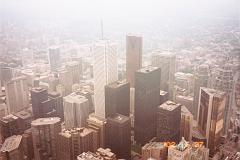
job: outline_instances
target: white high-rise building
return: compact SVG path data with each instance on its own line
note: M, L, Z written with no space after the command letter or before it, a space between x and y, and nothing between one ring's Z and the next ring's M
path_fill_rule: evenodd
M80 127L85 127L86 125L86 121L89 115L89 104L88 99L81 95L76 92L73 93L63 98L64 99L63 103L64 107L64 117L65 125L66 129L70 129Z
M108 40L103 40L96 42L93 46L94 62L93 66L94 84L94 93L95 109L95 113L97 116L105 118L105 85L106 85L115 81L118 80L117 61L117 47L116 43L114 43Z
M29 91L27 83L27 80L25 76L23 76L15 78L10 81L6 83L5 87L6 93L6 98L8 113L9 114L18 112L25 108L28 108L29 106Z

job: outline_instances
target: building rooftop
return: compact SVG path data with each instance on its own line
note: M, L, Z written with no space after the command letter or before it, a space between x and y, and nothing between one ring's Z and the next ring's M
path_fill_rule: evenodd
M123 81L117 80L119 81L116 81L107 85L107 87L113 88L117 88L126 84L130 84L129 85L131 84L125 81L127 80L121 80Z
M170 101L168 101L164 103L157 107L160 108L161 108L165 110L172 111L176 109L177 107L181 106L181 104Z
M146 150L151 149L161 149L165 148L165 146L163 142L151 142L146 144L141 148Z
M117 114L112 115L114 116L108 117L109 120L120 123L124 123L130 120L129 119L129 118L123 115L116 113Z
M14 115L22 119L32 118L30 117L34 116L32 114L29 110L23 110L21 111L14 114Z
M82 103L88 101L88 99L84 96L80 94L77 93L79 92L75 92L69 95L64 97L64 101L70 103Z
M12 114L10 114L6 116L1 119L1 121L5 123L10 123L8 122L14 121L18 119L18 117Z
M153 71L159 69L158 67L148 66L143 68L142 68L136 71L136 72L143 73L148 73Z
M33 121L32 121L31 125L33 126L44 125L49 125L54 124L60 122L60 118L58 117L50 117L46 118L39 118Z
M210 95L214 96L215 97L221 98L225 96L227 94L225 92L213 89L209 88L201 87L202 91L203 90Z
M12 136L6 139L4 142L0 151L3 152L10 152L18 148L21 142L22 138L22 136L20 135L16 135Z
M160 91L160 95L163 96L167 94L168 94L168 92L161 90Z
M35 87L31 89L31 91L36 92L41 92L45 90L47 90L41 87Z

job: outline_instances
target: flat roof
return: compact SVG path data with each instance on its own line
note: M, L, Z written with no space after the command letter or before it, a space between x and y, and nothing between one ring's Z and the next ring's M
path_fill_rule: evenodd
M32 121L31 125L33 126L44 125L56 124L54 123L60 122L60 118L58 117L50 117L46 118L39 118L33 121Z
M18 148L21 142L22 138L22 136L20 135L16 135L12 136L6 139L4 142L0 151L3 152L10 152Z
M166 101L166 102L162 104L159 106L157 107L159 108L166 109L164 110L172 111L178 107L182 105L181 104L170 101Z

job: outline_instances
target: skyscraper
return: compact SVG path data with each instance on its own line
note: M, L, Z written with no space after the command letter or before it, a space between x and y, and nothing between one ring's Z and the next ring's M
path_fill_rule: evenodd
M81 72L82 67L80 63L76 61L72 61L67 63L66 64L66 70L72 74L73 80L73 84L81 82L80 81L80 77L81 75L79 74L82 74L82 70Z
M223 131L224 123L224 116L226 101L226 94L227 93L216 90L202 87L200 89L200 101L198 115L198 123L200 131L206 136L207 141L206 145L209 149L210 151L210 155L213 155L215 152L219 143L220 136Z
M165 147L164 142L152 142L145 144L142 148L142 160L150 160L148 159L152 158L156 160L167 160L167 150L168 150L166 146Z
M61 93L55 92L49 92L48 94L48 98L49 98L51 102L52 100L53 109L57 110L56 111L56 116L61 118L62 122L64 119L63 104L63 97L59 94Z
M106 114L105 112L106 117L110 116L116 113L123 114L121 115L129 116L130 110L130 83L128 83L124 81L116 81L106 86L105 87L105 106Z
M233 103L233 82L234 84L233 75L234 77L233 72L231 64L225 64L218 68L217 67L216 74L216 75L213 86L214 89L222 91L226 93L227 97L226 101L226 105L224 114L224 131L226 134L229 124L231 115L233 114L234 115L236 111L236 108L233 108L232 101Z
M57 160L57 140L56 138L61 130L61 123L60 118L56 117L52 117L50 118L40 118L33 121L32 122L31 127L32 125L32 132L34 151L34 159L37 160Z
M93 68L94 76L94 93L95 109L95 113L98 117L102 117L104 118L106 117L105 112L105 85L106 85L115 81L118 79L117 64L117 49L116 44L110 41L106 40L101 40L94 44L93 48L94 60Z
M1 159L4 160L24 160L23 149L21 144L22 140L22 136L20 135L16 135L12 136L6 139L2 146L0 152L1 150Z
M200 87L208 87L209 76L209 72L210 70L208 65L201 65L197 67L194 74L195 83L194 84L194 96L193 109L193 113L194 119L197 119L198 112L199 100Z
M58 160L74 160L78 157L77 156L84 152L91 151L93 151L93 139L94 137L93 130L88 128L76 128L69 130L65 130L59 133L58 138L58 147L57 152Z
M192 139L193 122L193 116L189 110L184 106L181 106L181 117L180 132L180 137L184 137L187 141L191 141Z
M143 145L154 137L156 136L156 112L159 102L160 82L160 78L161 72L160 68L154 67L148 66L150 67L146 67L139 70L135 73L136 77L135 78L135 115L134 128L135 140L139 143Z
M48 95L47 90L39 87L35 87L37 88L32 88L31 92L31 96L32 106L33 116L36 118L42 117L43 115L42 102L44 102L48 100Z
M107 118L106 133L106 147L111 148L111 149L116 155L118 159L130 159L131 157L131 125L130 118L120 114L115 114Z
M6 83L5 87L6 93L6 100L8 112L9 114L11 113L15 113L22 110L22 109L30 107L29 106L29 92L27 84L27 81L26 77L22 76L20 77L15 78L10 81Z
M181 114L181 104L177 104L171 101L167 101L158 107L157 112L157 137L158 141L165 142L167 141L174 142L178 143L180 139L180 132Z
M168 52L161 52L157 51L155 52L154 52L151 58L151 62L153 66L162 68L161 69L161 77L160 86L161 90L167 91L169 94L169 99L172 100L173 100L174 79L175 70L176 56L174 53Z
M60 62L60 47L58 46L53 46L49 48L49 60L51 71L56 72L58 68L59 68L61 63Z
M130 82L130 86L133 87L134 87L135 81L135 72L141 68L142 66L142 37L137 36L133 35L127 35L126 38L126 74L127 82Z
M64 117L65 125L66 129L69 129L79 127L84 127L87 125L86 121L88 117L89 113L89 106L88 99L81 95L78 95L77 92L75 92L63 98L64 100L63 105L64 103Z
M95 151L100 147L105 147L105 142L106 134L105 130L106 132L106 119L99 117L98 117L94 114L90 114L88 119L87 120L88 128L92 129L95 136L93 136L97 138L93 140L93 150Z

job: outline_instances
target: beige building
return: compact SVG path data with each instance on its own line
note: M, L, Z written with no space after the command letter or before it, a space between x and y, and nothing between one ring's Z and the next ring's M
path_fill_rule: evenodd
M185 106L181 106L181 117L180 132L180 137L184 137L187 141L191 141L192 139L193 122L193 116Z
M163 142L152 142L145 144L142 148L142 160L149 160L147 159L152 158L156 160L167 160L167 153L168 149L167 148L164 144Z

